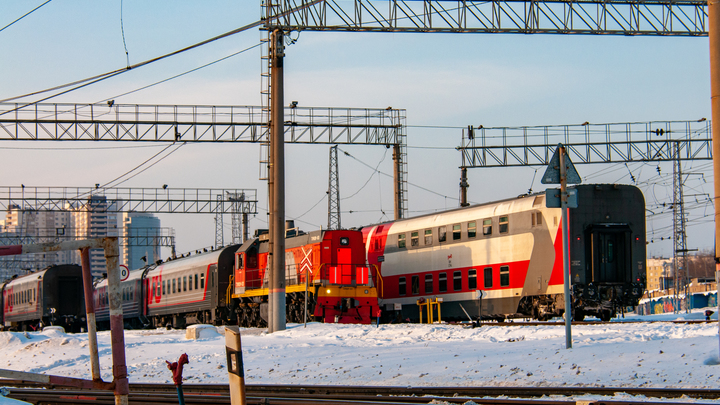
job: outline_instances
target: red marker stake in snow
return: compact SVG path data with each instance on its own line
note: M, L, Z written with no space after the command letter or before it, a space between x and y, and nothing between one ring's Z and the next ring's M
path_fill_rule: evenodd
M182 378L183 365L189 363L188 357L186 353L183 353L177 362L170 363L169 361L166 361L169 370L171 370L173 374L173 380L177 388L178 397L180 405L185 405L183 392L182 389Z

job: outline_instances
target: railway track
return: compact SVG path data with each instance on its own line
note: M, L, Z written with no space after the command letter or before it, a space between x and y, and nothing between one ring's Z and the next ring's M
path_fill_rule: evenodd
M613 398L610 400L593 400L588 403L629 404L673 403L671 399L683 398L682 403L688 404L688 398L710 400L720 398L720 389L619 388L597 387L390 387L368 386L311 386L289 385L247 385L247 404L321 404L326 405L359 403L372 404L405 404L436 403L463 404L470 400L479 404L517 405L528 404L540 405L585 403L573 398L590 396ZM37 404L114 404L114 393L105 391L68 389L14 380L0 380L0 386L11 387L9 397ZM172 384L130 384L129 404L177 404L176 389ZM183 386L186 404L230 404L228 386L221 384L189 384ZM618 400L617 394L637 396L639 400Z
M570 323L573 325L605 325L610 324L614 325L621 324L636 324L659 323L690 324L697 324L712 323L717 324L718 320L664 320L650 321L617 320L608 322L598 321L574 321ZM563 326L565 325L564 321L520 321L516 322L508 321L501 322L485 321L479 324L463 323L457 323L457 325L462 325L467 327L494 326Z

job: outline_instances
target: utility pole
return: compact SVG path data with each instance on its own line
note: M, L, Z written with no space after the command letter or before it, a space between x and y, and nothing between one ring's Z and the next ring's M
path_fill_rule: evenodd
M284 133L284 86L283 70L284 48L284 36L281 29L277 28L270 33L269 45L271 48L269 53L271 61L270 115L271 119L270 126L270 207L269 246L270 251L268 267L270 272L269 283L269 318L268 333L285 330L286 326L285 267L285 210Z
M708 0L708 30L710 54L711 104L712 121L716 123L720 122L720 5L717 0ZM715 276L717 287L717 297L720 297L720 205L717 200L720 195L720 155L720 125L712 125L712 141L714 185L715 243L715 254L716 271ZM720 299L718 299L718 327L720 333Z
M341 229L340 203L339 188L338 150L338 146L335 145L330 148L329 155L329 171L328 194L328 220L327 229Z

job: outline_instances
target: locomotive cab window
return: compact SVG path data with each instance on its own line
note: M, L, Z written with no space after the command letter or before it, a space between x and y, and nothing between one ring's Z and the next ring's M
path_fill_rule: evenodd
M487 236L492 234L492 219L484 219L483 222L483 235Z
M445 242L446 240L446 226L442 226L438 228L438 238L439 242Z
M397 245L398 248L402 249L406 248L406 236L403 232L403 234L398 234L398 238Z
M501 216L499 222L499 232L502 233L508 233L509 229L509 217L507 216Z
M477 279L476 270L474 269L469 269L468 272L468 288L471 290L475 290L477 287Z
M475 220L470 222L468 222L468 228L467 232L468 234L468 238L475 238L477 233L477 228Z
M419 294L419 276L417 275L413 275L411 279L411 282L412 294L415 295Z
M432 294L433 292L433 275L431 274L426 274L425 277L425 284L424 293L427 294Z
M401 277L400 276L398 285L399 289L399 295L403 296L406 295L406 279L405 277Z
M244 254L240 253L236 255L236 268L241 269L245 268L244 267L243 264L243 255Z
M428 229L424 231L424 244L427 245L432 245L433 241L432 229Z
M418 247L419 245L419 232L417 231L413 231L415 232L411 232L411 247Z
M461 238L461 226L460 224L456 224L454 225L453 226L453 240L460 240Z
M446 292L447 290L447 273L443 273L445 272L439 274L439 292Z
M502 287L506 287L510 285L510 281L509 266L501 266L500 269L500 286Z

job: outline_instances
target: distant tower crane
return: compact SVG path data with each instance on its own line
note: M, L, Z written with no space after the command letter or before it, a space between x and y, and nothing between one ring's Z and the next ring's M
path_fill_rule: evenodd
M337 152L338 150L338 145L330 147L329 158L329 172L328 197L328 229L341 229L340 203L339 188L339 181L338 158Z

